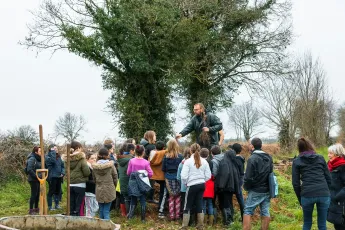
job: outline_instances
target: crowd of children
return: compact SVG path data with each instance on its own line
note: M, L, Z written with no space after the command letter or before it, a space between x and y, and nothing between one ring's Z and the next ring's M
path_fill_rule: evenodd
M75 141L71 142L70 167L70 207L71 215L93 217L97 215L102 219L110 219L110 209L119 208L121 215L131 219L135 217L135 211L138 201L140 202L141 220L145 223L146 211L146 202L157 204L157 213L159 218L166 218L172 221L182 220L182 230L194 223L198 229L203 229L205 224L213 226L217 218L217 212L216 203L218 203L222 214L223 225L228 226L234 222L234 213L232 198L235 194L240 205L241 218L243 218L244 209L242 191L244 168L244 158L240 155L241 144L233 144L230 149L223 153L220 147L216 145L210 149L202 148L196 143L184 149L183 154L177 140L171 139L166 144L161 141L156 141L156 134L152 131L147 131L140 145L136 145L134 139L129 139L121 145L118 154L114 153L114 143L110 140L106 140L103 147L97 153L88 151L84 154L81 143ZM60 208L58 199L61 188L61 180L65 174L64 165L65 160L57 152L56 146L52 145L47 156L49 160L49 171L53 172L49 183L48 204L50 210L55 210L51 202L54 195L55 208ZM35 214L36 202L34 194L30 202L30 214ZM39 150L37 149L29 156L39 160ZM31 176L30 181L33 191L37 190ZM154 197L159 197L159 201L155 201ZM160 186L156 191L155 186Z

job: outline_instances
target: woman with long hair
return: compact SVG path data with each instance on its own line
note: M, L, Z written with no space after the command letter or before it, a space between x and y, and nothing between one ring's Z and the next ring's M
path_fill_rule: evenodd
M200 156L200 145L194 143L190 148L192 154L190 158L186 160L182 169L181 176L182 183L187 184L187 189L185 197L185 201L184 212L183 216L182 229L187 229L190 217L190 212L194 204L196 206L197 220L197 229L203 229L204 216L202 204L206 181L211 178L211 172L207 161Z
M29 215L35 215L39 213L39 206L38 208L40 189L40 184L36 176L36 171L37 169L41 169L41 151L40 147L35 146L32 151L29 155L27 159L27 166L26 170L28 175L28 181L30 185L31 191L31 193L29 205Z
M312 226L312 216L315 203L317 207L317 221L319 230L326 230L326 222L327 212L330 202L330 193L329 189L331 182L330 174L324 157L316 153L312 144L304 138L300 138L297 143L298 147L299 155L293 162L292 169L292 183L299 202L303 210L303 217L304 219L303 230L309 230Z
M173 220L180 218L180 208L181 200L180 202L181 197L180 192L180 183L177 179L177 173L179 165L183 159L181 154L179 154L179 146L176 140L172 138L167 144L167 151L166 155L163 160L162 170L165 175L166 186L169 193L169 207L170 219Z

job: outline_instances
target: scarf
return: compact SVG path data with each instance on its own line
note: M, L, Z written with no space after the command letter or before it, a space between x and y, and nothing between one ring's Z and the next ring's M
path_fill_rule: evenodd
M328 168L331 173L335 168L336 168L342 165L345 165L345 159L342 157L337 157L331 161L328 162Z

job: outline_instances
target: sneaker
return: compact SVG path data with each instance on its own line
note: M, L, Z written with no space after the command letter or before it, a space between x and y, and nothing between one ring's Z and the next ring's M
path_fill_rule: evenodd
M55 209L60 210L58 209L62 209L63 208L59 205L57 205L56 204Z
M166 218L165 217L164 213L159 213L158 216L158 218L162 219Z
M48 211L55 211L56 209L52 207L47 208L50 210Z

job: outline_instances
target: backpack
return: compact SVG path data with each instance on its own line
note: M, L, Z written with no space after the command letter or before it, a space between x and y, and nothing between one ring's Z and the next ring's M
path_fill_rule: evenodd
M272 166L272 170L269 174L269 192L270 198L276 198L278 194L278 184L276 176L273 171L273 167Z
M29 157L26 162L26 167L25 165L24 171L26 175L29 175L28 168L28 163ZM36 161L35 159L34 168L36 165Z

